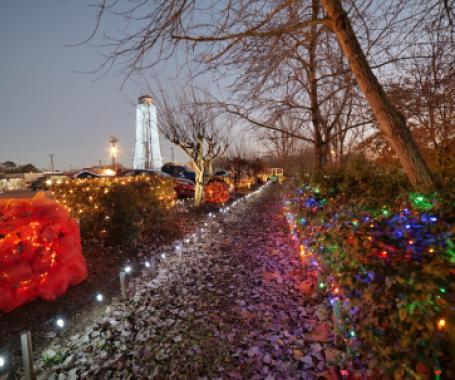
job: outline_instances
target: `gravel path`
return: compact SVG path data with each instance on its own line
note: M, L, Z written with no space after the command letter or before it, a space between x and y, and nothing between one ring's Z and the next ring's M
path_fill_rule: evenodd
M171 247L159 263L157 276L145 273L130 283L130 299L126 302L115 302L106 309L103 317L80 333L64 339L56 339L46 350L46 360L37 361L39 378L64 380L81 378L120 379L136 378L177 379L219 378L228 379L307 379L330 378L326 364L337 354L331 343L328 307L318 303L314 294L303 294L301 285L302 277L297 250L290 239L282 211L278 185L270 185L268 189L231 209L229 213L210 218L197 242L186 244L181 255Z

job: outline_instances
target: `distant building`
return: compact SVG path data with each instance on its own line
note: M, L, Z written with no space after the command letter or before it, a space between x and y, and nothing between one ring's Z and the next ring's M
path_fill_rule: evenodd
M154 99L151 96L145 95L138 98L138 104L136 110L136 135L134 151L133 169L160 169L162 166L162 158L160 150L159 138L157 122L156 107L154 103Z
M25 189L30 186L32 182L43 176L43 173L9 173L7 174L0 174L0 193L6 191L17 190L21 190Z

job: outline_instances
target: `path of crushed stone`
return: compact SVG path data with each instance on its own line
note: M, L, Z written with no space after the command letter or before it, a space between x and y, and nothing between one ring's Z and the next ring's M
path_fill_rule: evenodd
M104 316L83 331L64 340L56 338L46 350L47 361L37 360L38 378L59 380L84 378L115 379L247 379L309 379L328 378L327 362L337 354L329 340L327 306L317 302L315 296L301 293L298 287L302 280L297 250L289 236L283 214L278 185L270 185L262 193L232 208L230 212L211 219L198 242L186 244L180 256L171 246L159 264L157 277L146 273L130 283L130 299L126 302L115 302L107 308Z

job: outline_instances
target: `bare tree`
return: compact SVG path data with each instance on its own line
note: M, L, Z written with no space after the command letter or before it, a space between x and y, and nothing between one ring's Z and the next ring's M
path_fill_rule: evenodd
M268 148L268 152L274 156L279 161L285 162L296 154L299 150L301 143L301 139L297 138L296 135L302 132L302 122L289 112L288 113L284 113L280 119L276 120L274 125L275 129L261 128L256 129L259 140Z
M160 131L170 142L178 146L190 157L193 162L196 174L195 179L195 205L200 206L203 201L204 173L212 163L213 159L223 154L229 145L226 136L222 131L215 114L211 108L207 106L207 103L200 100L193 90L181 96L176 98L175 102L171 102L168 96L164 96L159 108L158 118Z
M350 69L357 83L368 102L384 137L394 149L411 183L425 189L434 189L436 183L410 132L405 119L389 99L373 71L373 67L378 66L371 58L377 41L390 36L397 38L396 25L402 26L401 39L404 44L409 43L409 35L418 33L419 26L429 19L440 20L453 28L453 12L447 1L433 0L425 2L411 2L403 0L385 0L376 2L356 0L347 3L348 7L346 11L341 0L320 0L322 11L318 17L310 10L320 1L285 0L272 1L262 0L235 0L208 4L199 0L158 0L128 1L128 5L115 1L111 4L103 0L98 15L98 22L103 13L116 7L125 7L114 11L116 15L123 16L129 24L138 27L124 36L111 39L111 51L103 67L108 67L121 57L125 59L128 75L151 67L174 54L179 43L186 40L187 53L195 58L201 68L218 69L220 65L241 67L243 62L242 55L246 52L256 53L261 41L280 42L282 36L292 36L297 44L306 43L314 25L318 24L333 34L349 64ZM383 57L400 52L400 46L384 47L381 52ZM373 8L376 18L375 22L365 11L368 7ZM359 32L360 27L364 29L364 33Z
M455 90L455 45L451 43L449 36L446 32L436 30L428 34L433 43L428 48L428 58L415 59L410 64L405 66L405 74L399 81L395 79L388 87L388 94L406 118L417 141L427 155L433 162L434 166L441 168L447 166L453 158L450 151L455 137L455 99L453 95Z
M236 103L219 102L223 109L249 122L254 127L265 130L259 133L263 140L272 144L276 152L285 149L288 144L292 145L299 140L310 143L314 146L316 169L321 170L330 160L329 153L332 140L345 141L339 137L348 135L349 130L362 127L372 122L371 116L358 110L366 104L362 100L352 101L355 96L361 98L353 84L353 78L343 61L341 51L324 28L313 23L307 38L303 41L297 40L294 35L285 34L275 38L258 41L256 45L240 57L246 73L241 80L236 83L236 90L244 96ZM312 0L310 10L312 19L316 21L320 12L319 0ZM298 18L295 8L291 8L289 12Z

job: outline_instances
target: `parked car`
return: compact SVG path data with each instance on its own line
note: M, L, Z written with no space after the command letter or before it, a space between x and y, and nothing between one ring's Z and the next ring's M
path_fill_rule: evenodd
M87 170L83 170L73 175L74 180L75 179L79 179L94 178L99 178L103 176L93 171Z
M50 185L45 182L49 179L48 178L43 176L37 179L31 183L31 187L32 191L38 191L47 190L49 186Z
M179 198L194 198L195 190L195 185L193 181L183 178L176 178L175 181L175 190Z
M214 177L229 177L229 172L227 170L223 169L216 169L214 173Z
M166 173L175 178L184 178L193 181L194 184L195 182L195 173L184 166L172 164L164 164L161 170Z
M234 182L230 174L227 170L223 169L216 169L214 173L214 179L218 179L223 181L228 185L229 191L230 193L234 191Z

